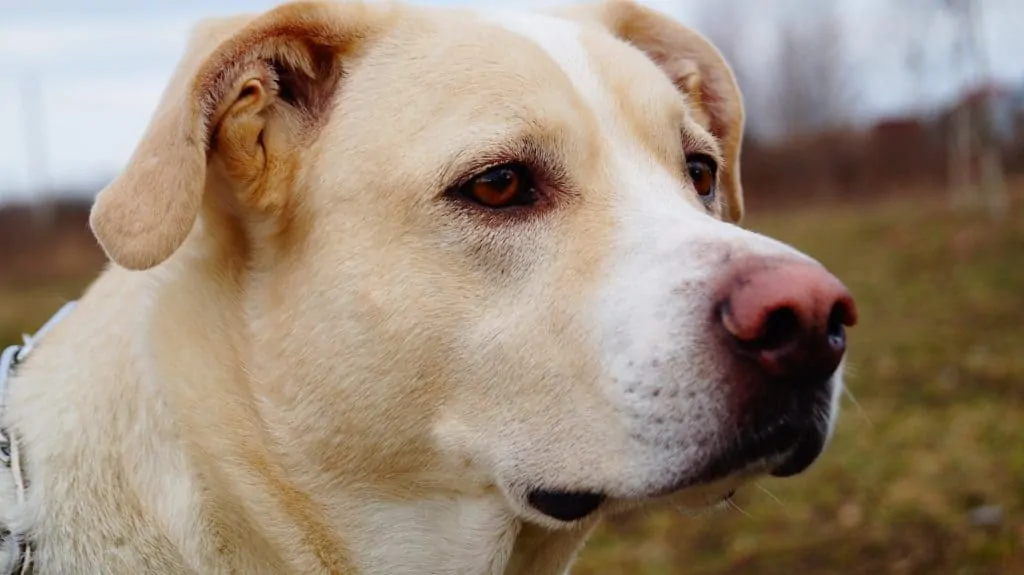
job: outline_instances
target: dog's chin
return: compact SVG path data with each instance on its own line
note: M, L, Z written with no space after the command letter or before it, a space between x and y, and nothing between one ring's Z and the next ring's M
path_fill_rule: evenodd
M565 490L546 488L537 488L527 491L525 504L533 511L543 517L544 523L569 524L587 519L599 512L613 513L667 500L674 504L701 507L712 506L730 498L735 491L755 478L767 475L778 477L792 477L805 471L819 458L827 442L828 424L799 423L784 418L745 434L669 482L630 494L614 493L599 489L579 489Z
M693 485L709 483L737 475L756 475L767 474L777 477L791 477L806 471L820 456L825 448L828 432L828 425L805 422L796 422L784 418L742 436L718 452L699 467L697 472L681 479L669 492Z

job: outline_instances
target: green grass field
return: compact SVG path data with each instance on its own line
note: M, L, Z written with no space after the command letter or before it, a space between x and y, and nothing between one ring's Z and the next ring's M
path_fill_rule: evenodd
M791 243L822 260L844 280L858 298L861 322L851 333L850 388L858 403L847 399L836 439L823 459L802 476L786 480L767 479L737 494L736 507L694 517L672 510L626 516L602 527L582 554L575 573L611 575L712 574L1024 574L1024 208L1019 200L1002 222L993 222L980 213L954 213L933 200L895 200L871 205L750 216L749 226ZM67 298L77 295L85 280L41 286L0 287L0 341L11 341L20 330L34 329ZM973 519L987 508L1001 511L987 521Z

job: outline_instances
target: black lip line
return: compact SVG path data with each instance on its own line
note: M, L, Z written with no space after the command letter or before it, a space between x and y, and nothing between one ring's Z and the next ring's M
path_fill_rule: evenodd
M732 476L768 472L781 465L798 451L806 439L807 434L823 434L827 431L819 425L809 425L795 426L783 416L770 426L767 432L758 433L756 441L744 444L743 440L732 443L729 448L712 458L707 459L712 463L704 465L698 473L686 475L668 486L653 492L625 495L603 494L607 500L640 501L671 496L686 489L726 479ZM785 449L776 449L773 444L784 443ZM791 434L788 438L783 432Z
M671 496L689 488L706 485L738 475L744 475L767 472L783 461L794 451L795 447L793 449L777 454L750 461L743 465L726 469L719 473L702 472L695 475L689 475L667 487L655 492L651 495L647 495L635 498L641 500Z
M798 452L811 444L817 444L815 455L796 472L784 476L794 475L803 472L821 453L827 441L828 422L812 417L809 424L804 417L794 418L793 411L804 412L806 405L798 409L793 409L766 425L755 426L758 431L752 434L740 435L716 456L705 459L698 473L685 475L668 487L651 492L632 495L615 495L601 492L602 500L595 506L594 511L609 500L640 501L670 496L689 488L713 483L733 476L772 472L786 466L790 458L797 456ZM831 400L831 392L823 398L812 403L825 403Z
M642 501L671 496L689 488L713 483L731 476L768 472L781 465L800 448L799 440L784 450L749 459L741 465L717 464L717 462L740 462L745 461L735 455L744 452L736 448L727 451L725 456L714 458L715 465L707 466L699 474L687 476L668 487L652 493L630 497L619 497L607 494L600 494L600 500L591 511L581 517L561 519L544 512L532 505L529 506L547 517L563 523L573 523L591 515L607 502L616 500L629 501ZM737 489L733 488L718 502L723 502L732 498Z
M798 450L808 434L819 434L825 432L817 426L789 426L785 419L780 419L766 432L758 433L756 441L744 444L742 440L731 444L728 448L708 461L696 474L686 475L668 487L655 492L654 497L665 497L691 487L712 483L735 475L770 471L784 462ZM778 444L785 445L784 449L777 449ZM780 427L789 427L780 431Z

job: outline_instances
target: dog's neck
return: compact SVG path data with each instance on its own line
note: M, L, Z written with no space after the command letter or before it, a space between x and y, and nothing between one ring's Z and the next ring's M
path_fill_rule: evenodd
M240 326L226 339L222 333L201 344L202 334L191 334L192 348L184 341L154 342L152 373L161 373L160 381L174 381L187 388L171 399L181 420L197 440L190 457L208 470L201 472L207 478L220 478L220 489L203 486L208 492L221 494L229 505L245 506L247 521L277 547L291 538L278 552L289 566L326 566L344 573L356 565L374 573L478 573L516 575L564 574L593 524L556 533L522 522L510 512L507 502L496 487L486 486L470 491L454 491L442 473L431 467L392 468L384 474L401 478L386 480L381 476L357 475L367 463L329 454L335 449L351 455L357 451L354 438L344 434L342 424L325 444L323 430L311 442L286 406L288 393L278 394L288 383L276 380L272 369L259 369L260 359L273 353L241 335L259 329L246 319L246 300L211 286L202 301L190 299L187 285L195 289L214 274L198 274L164 290L163 307L198 313L201 305L214 323ZM378 459L387 459L386 450L393 450L394 459L403 459L403 449L418 440L400 436L400 425L394 428L402 447L374 445ZM172 325L152 325L149 334L183 334ZM359 413L332 414L339 420L357 420ZM176 313L163 313L156 321L175 321ZM196 361L200 346L208 361ZM216 386L209 383L211 375L220 372ZM277 502L254 507L251 501ZM348 468L340 473L332 464ZM218 442L216 438L239 438Z
M26 510L37 545L37 572L218 572L226 570L254 573L302 572L564 574L591 526L552 533L514 518L497 489L468 493L455 492L414 473L381 489L358 478L350 482L304 457L322 446L303 444L303 429L267 417L274 411L244 366L250 359L238 296L208 282L217 274L131 276L118 271L102 277L82 301L67 330L36 355L16 384L12 421L23 434L31 486ZM115 302L122 307L113 314L139 323L109 336L101 332ZM205 318L203 324L220 327L207 333L184 333L181 328L182 313ZM105 378L117 381L90 391L87 382ZM8 494L0 492L0 508L15 509ZM105 354L111 362L84 362L89 354ZM52 422L72 420L80 425L55 426ZM89 364L89 370L77 370L76 362ZM94 338L95 345L78 343L84 338Z

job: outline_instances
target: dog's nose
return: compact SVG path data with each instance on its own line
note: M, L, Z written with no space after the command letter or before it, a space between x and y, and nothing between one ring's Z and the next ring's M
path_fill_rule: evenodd
M794 384L816 384L826 380L838 368L846 349L845 328L855 325L857 314L854 298L840 280L816 263L800 261L751 259L732 266L721 293L725 295L718 308L720 320L738 353L753 360L764 374L774 380Z

